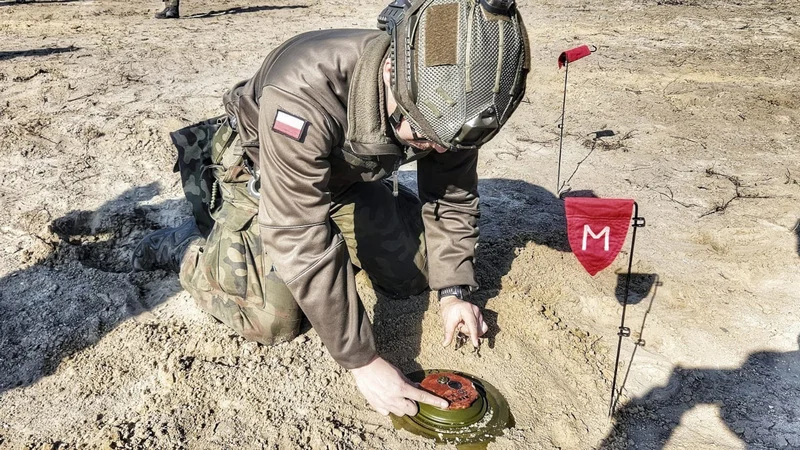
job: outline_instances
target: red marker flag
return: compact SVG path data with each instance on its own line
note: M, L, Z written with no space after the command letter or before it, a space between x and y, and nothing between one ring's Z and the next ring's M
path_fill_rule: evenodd
M558 65L559 69L567 63L571 63L591 54L592 52L590 48L586 45L584 45L562 52L558 59Z
M610 265L621 250L630 227L634 201L630 199L609 199L574 197L566 197L565 206L568 239L573 252L579 261L587 271L592 276Z

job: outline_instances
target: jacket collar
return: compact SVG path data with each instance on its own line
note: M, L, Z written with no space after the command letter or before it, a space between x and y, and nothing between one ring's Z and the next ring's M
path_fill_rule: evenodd
M358 61L349 87L347 115L348 124L345 144L353 153L363 156L394 155L402 155L402 148L386 135L387 121L385 110L385 94L381 73L390 43L390 36L382 32L368 44Z

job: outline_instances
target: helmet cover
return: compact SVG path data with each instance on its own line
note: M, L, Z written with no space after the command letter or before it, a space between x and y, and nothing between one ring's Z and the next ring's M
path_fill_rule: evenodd
M416 131L424 137L454 150L478 148L493 137L514 111L524 95L526 75L529 69L529 51L527 35L521 18L512 1L482 0L418 0L412 4L405 2L403 17L388 29L392 37L392 90L400 110Z

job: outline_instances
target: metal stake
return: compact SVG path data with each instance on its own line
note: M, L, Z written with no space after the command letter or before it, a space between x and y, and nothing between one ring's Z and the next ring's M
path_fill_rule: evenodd
M569 61L564 61L565 73L564 92L562 104L562 110L561 123L559 126L560 130L559 147L558 160L557 181L556 194L558 197L560 190L560 176L562 156L562 151L564 130L565 110L566 99L567 91L567 85L568 73Z
M621 348L622 338L630 336L630 328L624 326L627 302L628 300L633 257L635 245L636 233L637 228L645 226L645 219L638 214L638 204L634 201L634 215L631 225L633 229L629 259L628 269L626 277L625 290L621 320L618 333L618 343L615 362L614 374L612 384L611 397L609 409L609 417L612 416L618 399L618 395L615 396L618 370Z

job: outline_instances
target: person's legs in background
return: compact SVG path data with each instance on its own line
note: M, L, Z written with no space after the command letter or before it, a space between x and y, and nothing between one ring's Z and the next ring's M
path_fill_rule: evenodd
M155 14L155 19L168 19L179 18L179 4L180 0L164 0L165 5L165 9Z

